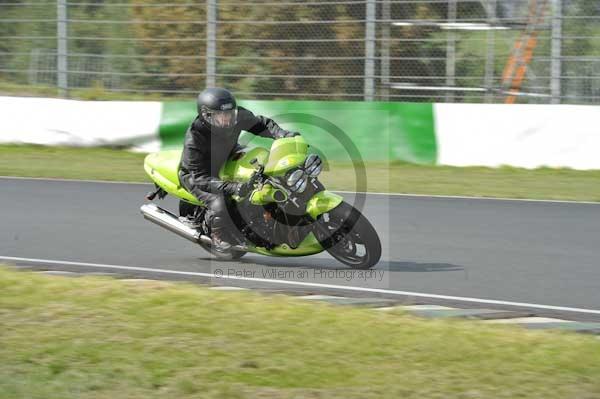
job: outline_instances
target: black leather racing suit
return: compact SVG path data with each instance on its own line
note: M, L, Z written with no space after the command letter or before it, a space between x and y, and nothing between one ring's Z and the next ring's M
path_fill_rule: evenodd
M242 130L264 137L276 138L290 137L297 134L283 129L276 124L273 120L262 116L257 116L243 107L238 107L238 115L236 124L228 128L217 128L209 124L198 116L192 123L186 132L182 157L179 173L180 183L199 200L204 201L208 209L207 218L214 232L233 227L227 208L226 198L230 195L235 193L239 183L223 181L218 178L218 173L231 154L241 148L237 142Z

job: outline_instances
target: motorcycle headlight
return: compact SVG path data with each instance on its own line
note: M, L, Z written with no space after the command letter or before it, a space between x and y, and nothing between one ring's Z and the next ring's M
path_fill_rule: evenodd
M294 192L302 192L306 189L307 183L307 176L303 170L299 169L292 172L287 178L286 183L290 190Z
M312 177L315 177L322 172L322 161L320 157L316 154L310 154L307 158L305 162L305 166L304 167L307 174Z
M308 180L306 176L304 176L294 185L295 186L291 189L295 192L301 193L304 192L307 186L307 184Z
M302 170L298 169L291 173L288 177L286 181L286 184L290 187L294 187L297 183L297 182L301 180L304 175L304 173Z

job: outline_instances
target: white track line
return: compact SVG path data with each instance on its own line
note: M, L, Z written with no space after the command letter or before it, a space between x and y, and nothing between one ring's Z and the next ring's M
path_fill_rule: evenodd
M599 310L548 305L477 298L433 294L394 290L349 286L293 281L225 275L219 277L212 273L192 272L141 267L65 261L3 256L0 256L0 260L22 262L74 266L78 266L86 268L97 268L147 272L152 273L214 278L225 280L234 280L274 284L333 289L340 290L416 297L425 298L477 303L532 308L546 310L571 312L591 314L600 314Z
M572 204L577 204L600 205L600 202L588 201L562 200L530 199L511 198L499 197L465 196L441 195L420 194L404 193L367 192L340 191L334 190L333 192L341 194L360 194L395 197L417 198L452 199L475 200L509 201L518 202L559 203ZM117 181L95 180L84 179L86 180L57 178L25 177L0 176L0 179L13 180L53 181L62 182L69 182L78 183L76 182L88 183L138 185L151 185L151 182L129 182Z

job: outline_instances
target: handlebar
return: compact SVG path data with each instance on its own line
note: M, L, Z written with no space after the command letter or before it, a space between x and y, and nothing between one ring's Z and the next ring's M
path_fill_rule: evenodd
M253 185L260 181L263 177L264 167L263 165L259 165L255 168L256 170L252 175L249 180L249 184ZM250 164L254 166L257 164L258 160L259 159L255 158L250 161Z
M258 183L268 183L277 188L283 191L288 195L290 195L290 190L282 184L281 185L278 181L263 174L265 167L264 165L258 165L255 171L248 182L250 185L254 186ZM250 165L256 165L258 161L256 157L250 161Z

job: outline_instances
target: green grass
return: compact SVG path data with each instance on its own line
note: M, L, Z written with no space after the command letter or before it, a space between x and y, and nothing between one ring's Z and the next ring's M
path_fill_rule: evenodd
M174 99L185 99L189 100L190 96L186 96L182 94L169 96L158 93L128 92L112 92L99 85L82 89L73 89L69 90L69 99L84 100L113 100L128 101ZM16 83L4 80L0 80L0 95L13 96L21 96L51 97L49 98L59 97L59 90L56 86L36 85L29 85Z
M371 310L305 303L291 297L261 295L249 292L217 292L188 285L160 282L134 283L104 278L70 278L43 276L0 268L0 391L3 399L20 398L189 398L456 398L600 398L600 346L596 338L576 334L526 331L516 327L494 326L471 322L422 320L400 313L388 314Z
M43 276L0 268L0 390L3 399L22 398L223 398L534 398L600 398L600 345L597 338L571 333L525 331L520 328L459 321L431 321L419 319L401 313L389 314L372 310L306 303L292 297L266 296L248 292L217 292L188 285L160 282L135 283L103 278L70 278Z
M600 201L600 170L583 171L561 168L541 168L532 170L509 167L492 168L482 167L460 167L430 166L396 163L389 165L372 163L367 165L368 190L374 192L386 192L443 195L519 198L590 201ZM334 164L323 180L333 188L340 189L355 188L354 170L347 166Z
M483 196L498 197L600 201L600 171L582 171L546 168L531 170L516 168L452 167L426 166L398 163L388 164L370 162L367 166L367 190L374 192L388 192L445 195ZM9 176L43 177L141 182L148 181L142 167L144 155L120 150L99 148L92 149L31 146L0 145L0 175ZM322 180L329 189L353 191L357 189L354 171L350 164L333 163L322 173Z
M103 148L69 148L36 146L0 145L0 175L7 176L83 179L138 182L148 180L143 168L143 161L145 154L134 153L122 150Z

